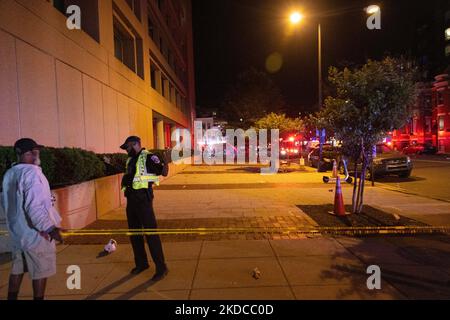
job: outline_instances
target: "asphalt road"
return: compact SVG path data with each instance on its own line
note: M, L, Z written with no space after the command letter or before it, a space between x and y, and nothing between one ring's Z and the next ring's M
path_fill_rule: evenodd
M379 186L384 186L395 189L399 191L415 194L436 199L444 200L450 202L450 157L441 156L420 155L422 156L411 157L414 165L411 177L404 179L393 176L386 177L377 179L376 182Z

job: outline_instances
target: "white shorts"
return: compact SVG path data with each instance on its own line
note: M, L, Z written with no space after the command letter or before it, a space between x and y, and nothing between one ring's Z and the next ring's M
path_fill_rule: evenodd
M19 275L28 272L32 280L47 278L56 274L56 252L54 242L26 251L17 250L12 253L12 262L11 275Z

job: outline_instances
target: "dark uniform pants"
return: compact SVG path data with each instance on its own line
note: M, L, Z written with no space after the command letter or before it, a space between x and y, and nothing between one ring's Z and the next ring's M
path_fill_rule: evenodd
M152 191L142 190L134 190L127 194L127 206L126 210L129 229L156 229L157 225L152 203L153 203L153 195ZM164 267L165 263L162 247L159 235L154 235L150 236L146 235L145 237L150 250L151 255L157 269ZM145 249L144 236L138 235L140 236L130 236L130 240L132 245L135 259L135 263L137 267L143 267L148 265L147 255Z

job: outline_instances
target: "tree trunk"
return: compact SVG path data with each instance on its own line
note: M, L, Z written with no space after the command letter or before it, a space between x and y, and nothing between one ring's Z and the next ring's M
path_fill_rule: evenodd
M358 180L357 195L357 199L355 208L355 212L353 213L360 213L359 211L360 201L361 203L362 192L361 194L362 187L362 183L364 183L363 174L363 166L362 169L360 173L359 182Z
M358 180L357 163L358 159L354 159L354 181L352 199L352 213L356 213L357 205L357 184Z
M361 213L363 208L364 198L364 193L365 179L367 171L367 162L365 159L363 162L363 166L362 168L360 181L359 194L359 202L357 208L357 213Z
M355 207L353 213L360 213L360 209L363 196L363 188L365 180L365 174L366 166L365 161L366 161L364 149L364 140L362 137L361 142L361 150L360 154L359 159L361 159L362 165L360 178L358 183L357 198Z

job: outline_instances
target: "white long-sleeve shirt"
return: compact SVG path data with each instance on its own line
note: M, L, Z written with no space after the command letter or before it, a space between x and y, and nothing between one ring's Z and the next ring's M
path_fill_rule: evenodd
M48 181L39 166L28 164L17 164L6 172L3 179L3 191L2 203L6 216L6 220L8 229L12 242L13 249L24 250L29 250L37 248L41 246L47 246L51 243L38 233L49 230L52 226L59 226L61 220L60 216L53 206L51 193Z

